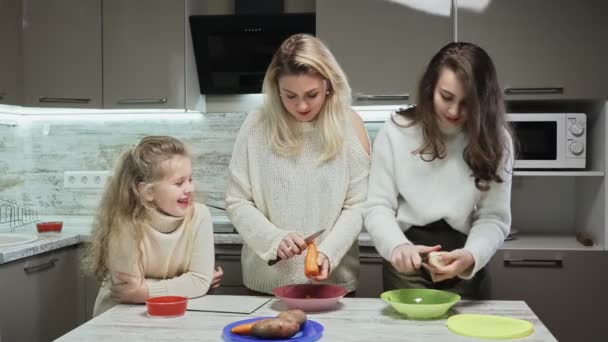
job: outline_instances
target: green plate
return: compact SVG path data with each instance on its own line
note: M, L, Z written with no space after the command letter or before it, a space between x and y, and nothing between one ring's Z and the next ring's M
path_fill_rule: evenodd
M524 320L507 317L489 315L467 314L460 314L449 317L446 324L449 330L460 335L477 338L492 339L513 339L525 337L531 335L534 331L533 324Z

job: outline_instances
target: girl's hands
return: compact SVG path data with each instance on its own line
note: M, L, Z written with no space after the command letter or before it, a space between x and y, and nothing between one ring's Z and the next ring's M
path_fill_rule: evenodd
M431 275L433 282L438 282L456 277L473 267L475 263L473 256L470 252L464 249L458 249L451 252L449 252L438 257L444 265L433 266L426 263L422 265L428 270Z
M214 269L213 277L211 285L211 288L218 288L220 285L221 279L223 275L223 271L221 267L220 266L216 266L215 271Z
M285 260L290 258L296 255L300 255L307 247L303 237L296 233L290 232L283 239L280 243L277 251L277 255L279 259Z
M405 273L413 273L421 267L422 263L422 259L421 254L426 254L433 251L437 251L441 249L440 245L433 246L415 245L414 245L408 243L402 244L394 248L391 254L391 262L393 266L398 272Z
M308 277L311 279L317 281L322 281L327 279L328 278L330 265L328 257L323 253L322 252L318 252L317 261L318 266L319 264L319 274L318 276L314 276Z
M111 286L110 290L111 292L111 298L114 302L135 304L144 303L149 298L148 289L145 279L122 273L116 273L115 277L120 282Z

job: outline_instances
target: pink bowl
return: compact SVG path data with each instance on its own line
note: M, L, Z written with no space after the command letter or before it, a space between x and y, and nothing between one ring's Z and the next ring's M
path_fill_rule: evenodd
M287 285L273 289L273 294L280 299L291 309L298 309L309 312L324 311L328 311L334 309L342 297L348 293L347 289L341 286L325 284L299 284L295 285Z

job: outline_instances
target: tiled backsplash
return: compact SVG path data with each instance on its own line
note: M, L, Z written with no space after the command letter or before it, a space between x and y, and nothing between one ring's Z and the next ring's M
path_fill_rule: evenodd
M146 135L172 135L189 145L193 155L193 169L197 190L197 200L223 205L226 173L235 137L247 113L193 113L173 115L169 113L155 114L131 114L126 118L126 114L51 115L21 116L16 126L0 125L0 199L8 199L35 208L42 215L94 215L103 189L65 189L63 185L63 171L112 170L119 155Z

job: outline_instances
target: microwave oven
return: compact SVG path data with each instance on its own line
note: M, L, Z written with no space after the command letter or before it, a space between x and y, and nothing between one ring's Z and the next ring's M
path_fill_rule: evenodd
M587 135L586 113L511 113L507 115L507 119L512 128L516 144L515 169L584 169L586 165ZM352 108L361 115L372 143L379 131L387 120L399 109L411 106L407 104L401 105L369 106L356 106Z
M585 113L512 113L506 115L514 134L516 152L514 169L584 169L586 165L587 136L586 117Z

